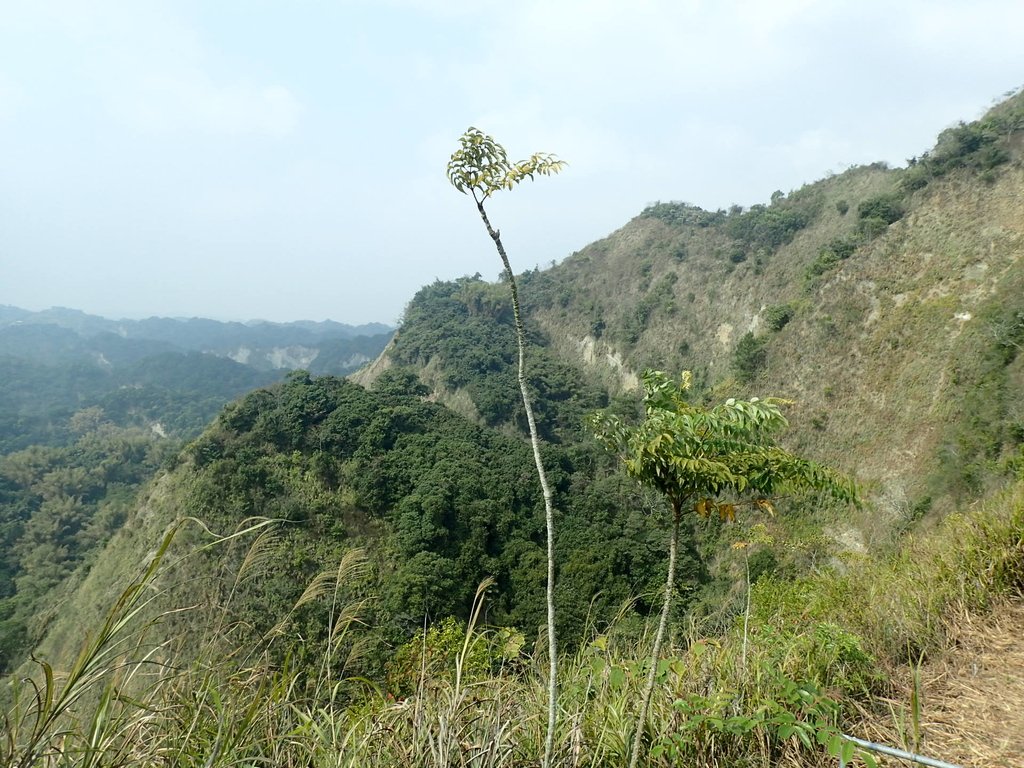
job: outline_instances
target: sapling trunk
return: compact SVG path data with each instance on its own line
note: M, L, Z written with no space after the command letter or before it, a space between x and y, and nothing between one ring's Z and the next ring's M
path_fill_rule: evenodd
M518 351L518 381L528 424L532 448L545 506L547 542L547 588L546 592L549 665L548 710L548 719L545 749L544 767L551 768L553 752L554 735L557 718L557 649L555 629L554 588L555 573L554 556L554 518L552 496L544 468L540 451L540 442L525 373L525 332L522 320L516 281L498 231L492 227L482 202L474 196L479 213L501 259L510 288Z
M682 502L672 499L673 520L670 538L669 558L663 605L658 627L652 649L647 681L644 689L640 712L638 717L629 764L629 768L636 768L641 750L643 734L656 681L658 664L662 645L666 634L673 596L680 524L682 512Z

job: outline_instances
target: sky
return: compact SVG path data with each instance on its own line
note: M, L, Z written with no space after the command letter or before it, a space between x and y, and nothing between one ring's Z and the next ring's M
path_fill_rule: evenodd
M444 166L469 125L493 135L516 160L538 151L553 152L570 164L562 174L495 195L488 207L517 271L551 264L616 230L653 201L682 200L710 209L759 203L856 164L884 161L896 166L930 149L938 133L960 120L974 120L1006 93L1024 85L1024 4L1018 0L359 0L31 0L0 0L0 302L33 310L62 305L113 318L157 316L396 323L419 286L478 272L494 280L502 268L471 201L448 185Z

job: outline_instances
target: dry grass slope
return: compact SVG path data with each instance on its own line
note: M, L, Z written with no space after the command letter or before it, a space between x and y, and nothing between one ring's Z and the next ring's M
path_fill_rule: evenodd
M921 740L920 753L970 768L1018 768L1024 759L1024 601L1013 599L1000 604L985 616L966 616L958 629L956 647L941 657L926 663L920 670L921 694ZM901 743L904 736L895 730L893 720L889 718L869 725L875 739L889 743ZM909 671L896 683L898 695L892 702L896 710L910 700L913 684Z

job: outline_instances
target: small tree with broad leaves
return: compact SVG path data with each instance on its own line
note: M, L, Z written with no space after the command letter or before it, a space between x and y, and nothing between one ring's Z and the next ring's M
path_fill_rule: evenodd
M775 399L728 400L711 408L696 405L685 399L693 377L685 371L678 383L660 371L647 370L643 375L645 418L640 424L627 424L613 414L602 412L592 415L590 425L596 437L604 443L607 449L620 455L628 475L663 494L672 510L668 571L661 615L651 654L651 661L631 750L630 768L637 765L673 596L680 523L684 513L690 510L703 517L715 512L728 521L734 519L737 507L745 503L771 511L773 498L806 491L819 491L846 503L858 503L855 484L830 469L787 452L776 444L774 436L789 425L780 408L786 401Z
M552 497L540 453L540 443L526 378L525 363L525 334L520 307L517 284L498 230L493 229L483 204L496 192L503 189L510 190L526 179L556 174L566 165L552 154L538 153L523 161L513 162L508 160L505 149L491 137L471 126L460 139L460 148L452 154L446 170L449 180L459 192L471 195L484 225L500 256L510 288L518 350L518 382L527 419L536 467L544 499L547 537L547 627L549 662L549 701L544 766L550 767L552 759L554 734L557 716L557 647L555 634L554 581L554 515Z

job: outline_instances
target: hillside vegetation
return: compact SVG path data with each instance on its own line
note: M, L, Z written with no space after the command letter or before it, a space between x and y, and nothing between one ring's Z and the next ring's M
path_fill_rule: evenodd
M242 325L195 319L187 321L154 318L144 321L112 321L78 312L57 309L36 313L0 306L0 577L0 672L14 666L43 637L59 603L75 589L110 539L133 511L139 489L192 438L201 432L229 400L282 377L258 352L277 358L278 368L287 363L284 349L314 357L318 370L346 372L380 352L389 335L358 336L358 330L382 331L384 326L353 328L332 323ZM240 344L249 364L235 360Z
M580 381L601 383L612 395L631 389L644 368L694 371L696 382L714 396L767 393L792 400L793 447L856 474L874 501L866 518L857 522L863 536L885 539L933 509L939 516L999 483L1001 464L1015 456L1024 434L1024 411L1015 395L1024 383L1020 350L1024 337L1024 220L1022 154L1024 146L1024 97L1018 93L977 122L944 131L935 148L904 170L879 166L857 167L786 194L776 192L770 204L712 212L684 203L655 203L621 229L546 270L523 274L521 290L534 322L532 328L548 357L577 370ZM430 319L441 285L422 290L406 312L410 322L387 354L394 364L420 360L423 380L441 400L468 412L499 367L451 353L459 337ZM481 287L464 299L463 313L474 322L486 311ZM448 349L419 342L427 326L444 337ZM543 355L538 362L538 390L547 384Z
M180 615L150 613L154 589L175 582L182 563L166 565L172 531L105 618L101 617L69 672L40 681L46 708L40 711L30 689L16 682L1 759L12 765L59 764L62 757L78 764L238 764L374 766L536 766L543 751L542 713L546 690L539 665L523 654L524 638L506 629L485 629L478 623L487 605L482 587L468 627L442 621L395 652L387 687L372 686L349 671L359 663L358 628L366 605L349 594L350 585L367 574L359 555L345 557L312 580L280 629L259 640L239 640L231 624L219 620L232 609L233 594L202 606L209 630L170 646L152 640ZM938 657L956 644L962 625L1008 597L1018 599L1024 578L1024 485L1019 483L968 514L948 516L934 531L885 558L847 557L848 574L834 569L793 579L764 578L750 589L748 611L723 633L707 636L699 625L685 629L659 664L643 762L648 765L834 765L842 731L869 734L915 751L927 748L924 735L945 729L927 701L895 698L903 693L904 664ZM626 759L633 711L645 674L643 638L614 622L603 631L589 626L586 641L564 661L556 765L620 767ZM320 629L333 641L317 655L275 658L277 632L290 634L295 612L313 607L320 613ZM261 541L257 537L234 580L242 584ZM1014 759L999 742L981 754ZM872 765L870 753L849 754ZM964 754L953 744L947 759ZM225 657L222 644L229 641L233 651Z
M539 490L534 487L529 449L514 437L483 428L405 389L410 381L393 375L382 378L372 393L344 380L296 373L279 386L254 392L226 408L213 427L187 448L173 474L173 505L178 515L193 515L214 531L229 533L253 518L280 520L274 536L261 542L259 563L244 584L233 585L234 572L248 558L245 550L200 557L187 573L189 598L215 603L227 591L233 596L231 620L258 638L273 628L316 575L355 550L365 551L372 565L365 583L346 584L346 595L374 594L362 620L369 625L359 669L379 678L394 650L425 623L451 616L466 619L478 584L493 577L497 591L488 608L488 620L536 635L545 618L541 591L545 574L542 524L538 523ZM654 591L666 549L659 535L645 526L637 503L640 493L616 475L594 482L591 472L602 458L597 446L572 452L553 447L548 457L563 519L558 555L564 566L558 592L565 607L561 630L578 637L589 613L608 618L632 595ZM303 653L313 653L325 640L323 615L308 608L296 616L309 626L293 638ZM678 584L693 587L705 577L696 552L687 551ZM166 518L148 526L147 536L158 536ZM114 559L120 562L133 556L122 550ZM200 630L186 622L183 631Z
M878 735L918 749L928 706L901 698L907 667L952 650L961 624L1003 600L1019 600L1024 582L1024 412L1017 396L1024 386L1024 95L1018 93L975 123L953 127L905 169L860 166L752 207L713 212L677 202L653 204L624 227L551 268L519 276L528 332L528 366L556 508L558 634L564 650L556 765L619 766L628 760L640 692L649 671L660 684L642 733L641 764L717 766L834 765L843 730ZM52 661L56 676L27 663L38 688L12 682L5 759L15 765L60 764L60 752L83 764L538 766L544 751L545 674L543 514L515 383L515 342L506 287L477 276L427 285L410 301L401 328L378 360L352 382L302 371L232 402L153 482L50 614L35 654ZM865 503L858 509L817 498L779 499L719 516L686 516L668 647L652 670L647 661L666 563L665 502L634 485L584 428L586 416L605 407L628 423L642 417L636 384L645 368L692 371L695 404L769 395L788 399L785 447L856 477ZM25 472L0 489L23 505L65 476Z
M67 309L33 312L0 305L0 454L38 444L59 445L68 440L67 422L76 411L90 407L102 407L108 419L121 426L157 427L166 434L195 437L226 402L252 389L276 381L289 369L307 368L316 373L347 375L378 355L390 337L391 329L379 324L355 327L334 323L227 323L204 319L178 320L166 318L115 321Z

